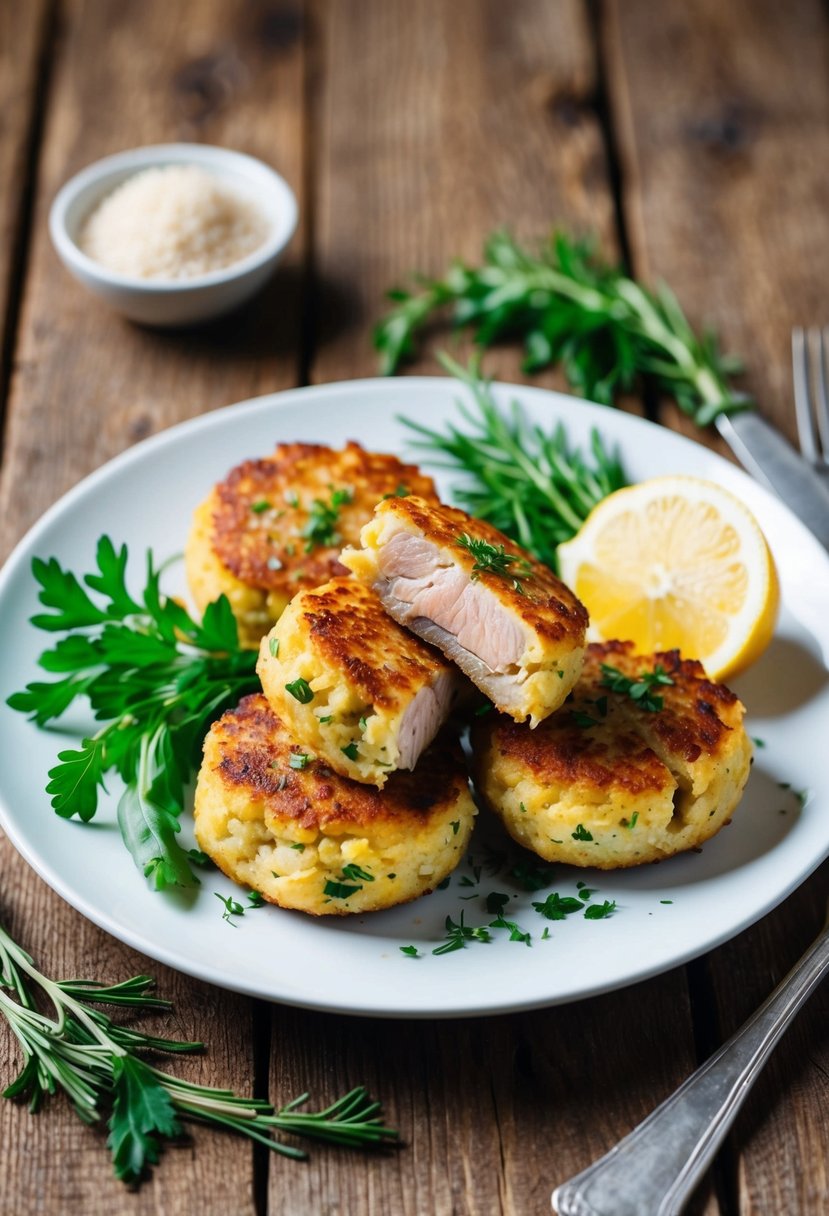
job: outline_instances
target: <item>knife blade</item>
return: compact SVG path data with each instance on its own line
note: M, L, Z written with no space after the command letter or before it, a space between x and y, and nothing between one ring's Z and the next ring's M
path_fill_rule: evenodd
M776 493L816 536L825 547L829 550L829 477L825 478L814 469L775 428L752 410L730 415L720 414L715 421L717 430L745 469L761 483Z

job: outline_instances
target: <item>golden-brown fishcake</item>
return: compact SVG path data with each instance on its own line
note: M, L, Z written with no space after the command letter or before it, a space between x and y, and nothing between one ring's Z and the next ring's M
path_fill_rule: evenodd
M467 845L475 814L459 742L444 733L424 754L416 771L394 773L383 791L342 777L298 746L262 694L254 694L213 724L204 744L204 757L197 782L194 813L198 844L231 879L262 894L269 902L317 915L344 915L388 908L429 893L456 867Z
M359 579L376 590L388 614L453 660L502 712L534 726L562 703L581 672L587 615L579 600L549 569L492 526L456 509L414 497L381 501L360 534L361 549L345 549L340 559Z
M257 670L266 698L298 742L323 759L339 774L383 788L392 771L414 768L423 750L429 745L450 713L462 676L442 655L390 618L374 592L354 578L334 579L319 588L298 592L261 645Z
M279 445L271 457L245 461L233 469L196 510L184 554L189 587L200 612L222 593L227 596L239 624L240 638L245 645L256 646L298 589L314 587L347 572L338 559L342 545L357 542L360 531L383 496L412 492L437 502L433 480L391 455L370 452L350 441L342 451L316 444L292 443Z
M677 650L645 656L635 654L631 643L610 642L587 647L583 672L568 703L533 731L493 714L476 724L473 734L475 780L484 799L517 841L549 861L611 869L655 861L700 845L726 824L739 800L750 771L751 745L742 723L744 708L732 691L707 679L699 662L681 659ZM637 701L629 687L643 684L642 675L661 670L669 683L654 682Z

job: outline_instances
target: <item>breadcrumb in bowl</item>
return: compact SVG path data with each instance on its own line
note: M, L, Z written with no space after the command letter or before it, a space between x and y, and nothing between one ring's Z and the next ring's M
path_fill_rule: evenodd
M476 812L458 742L444 733L424 754L416 771L393 774L383 791L335 775L327 765L300 749L261 694L247 697L213 725L204 743L204 757L196 787L194 814L198 844L231 879L258 892L274 904L320 916L354 914L394 907L430 892L455 868L466 849Z

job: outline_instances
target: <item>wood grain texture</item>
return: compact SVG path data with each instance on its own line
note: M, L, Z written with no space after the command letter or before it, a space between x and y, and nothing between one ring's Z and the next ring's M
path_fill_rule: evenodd
M298 4L195 2L178 5L97 0L91 5L77 1L63 15L42 153L30 259L10 398L6 465L0 487L2 549L39 515L45 505L85 473L132 443L172 423L249 396L296 384L303 237L297 236L285 264L264 294L227 321L193 331L152 331L125 322L92 299L65 273L50 245L46 229L47 210L59 185L84 165L104 155L134 145L178 140L217 143L258 155L279 169L297 190L302 186L302 12ZM22 474L39 488L22 498L12 490Z
M62 269L48 243L45 215L55 190L73 171L104 154L143 143L191 139L233 146L269 160L300 190L303 176L302 95L302 5L192 0L185 3L68 0L61 13L59 42L54 49L53 87L43 137L31 251L16 347L0 493L3 553L62 491L114 454L155 430L221 405L296 382L302 239L295 242L293 256L267 292L226 324L194 333L157 333L129 325L90 300ZM0 1212L58 1215L82 1211L88 1216L189 1213L249 1216L254 1210L252 1149L248 1143L199 1129L193 1146L170 1150L152 1181L135 1196L114 1180L102 1134L86 1128L60 1101L36 1118L12 1103L0 1103ZM19 862L5 838L0 843L3 916L49 974L78 974L113 979L148 970L176 1005L174 1029L209 1042L209 1055L175 1065L192 1078L249 1092L254 1084L250 1002L176 975L119 945L68 908ZM8 1076L15 1049L5 1031L0 1036L0 1071Z
M440 274L454 257L478 262L486 236L504 226L523 239L540 240L556 226L598 233L610 252L616 249L613 215L601 130L593 107L596 85L593 51L583 6L576 0L551 5L531 0L508 6L493 0L422 0L379 5L369 0L340 0L316 5L313 104L315 211L314 265L320 321L311 373L315 382L377 373L369 333L384 308L385 292L416 272ZM487 368L502 378L521 378L516 350L504 349L487 356ZM410 370L433 374L432 340ZM442 333L439 344L454 350L452 335ZM562 384L551 375L541 382Z
M38 91L42 84L43 53L49 40L51 7L47 0L33 0L32 4L0 4L0 395L5 396L18 288L24 269L24 248L32 165L37 152L38 120L40 115Z
M521 238L539 238L557 222L571 230L598 231L610 253L617 252L603 139L595 107L595 58L583 7L577 4L420 1L416 4L338 0L314 6L312 87L315 319L310 378L321 382L376 372L369 336L386 289L414 269L441 272L453 256L478 260L484 238L499 225L510 225ZM316 1151L306 1170L296 1175L278 1161L270 1164L270 1210L292 1216L308 1213L386 1213L486 1216L548 1211L551 1188L607 1149L695 1066L685 975L678 971L627 995L521 1017L427 1024L354 1020L273 1010L272 1091L277 1102L306 1086L325 1101L359 1080L384 1102L390 1121L401 1128L407 1147L395 1156L346 1160L334 1151ZM501 378L522 379L514 347L493 352L486 363ZM427 349L412 370L431 373L438 368ZM616 1037L617 1019L631 1032L629 1041ZM697 1210L717 1211L707 1192ZM671 1039L660 1038L659 1027L670 1020Z
M769 0L666 2L656 15L647 0L607 0L604 43L622 166L625 210L636 273L647 279L664 278L671 285L696 326L711 325L721 334L725 349L740 354L746 363L745 388L754 395L764 414L794 439L795 434L790 374L790 332L793 325L824 324L827 313L826 284L829 273L829 116L829 18L820 0L801 0L784 6ZM698 437L700 433L673 409L666 412L665 421Z

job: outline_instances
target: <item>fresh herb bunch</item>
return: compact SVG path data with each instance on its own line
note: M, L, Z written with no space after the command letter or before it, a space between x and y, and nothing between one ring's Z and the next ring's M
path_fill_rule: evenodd
M150 995L154 980L143 975L109 986L81 980L52 981L37 970L30 958L0 926L0 1009L23 1050L23 1070L2 1093L7 1098L28 1098L32 1112L37 1111L44 1099L62 1089L86 1124L96 1123L106 1116L115 1175L126 1183L137 1183L158 1160L163 1140L182 1136L182 1121L198 1122L240 1133L286 1156L303 1159L308 1155L296 1146L277 1140L274 1133L286 1132L347 1146L368 1147L397 1141L398 1133L382 1124L381 1107L359 1086L319 1113L298 1110L309 1098L305 1093L278 1110L264 1100L237 1096L231 1091L186 1082L147 1063L139 1052L189 1053L203 1049L201 1043L164 1039L118 1024L96 1006L100 1004L143 1011L171 1008L169 1002ZM53 1017L39 1011L38 1000L52 1006Z
M516 402L508 414L502 413L495 401L490 380L482 377L477 359L467 369L443 354L440 363L471 392L473 406L457 403L466 430L449 423L444 432L434 431L410 419L402 421L420 436L412 446L445 458L431 463L465 474L465 481L453 487L453 497L472 515L487 520L547 564L555 567L557 546L575 535L594 506L605 497L628 483L617 454L608 452L596 431L591 432L591 460L570 446L561 423L550 433L529 424Z
M703 427L719 414L744 409L749 402L729 385L729 376L741 369L738 361L720 354L713 334L696 337L673 294L663 283L651 291L596 255L592 242L573 240L558 232L535 253L523 248L507 233L499 230L486 242L482 267L474 268L455 262L442 279L418 278L416 289L390 291L393 307L375 328L374 339L385 375L414 353L416 334L442 310L451 308L456 326L473 326L477 343L484 347L514 334L525 338L525 371L536 371L549 364L561 364L572 388L592 400L611 405L618 393L630 390L640 374L650 377L659 391L674 396L682 410Z
M80 748L60 751L47 788L57 815L89 821L95 814L107 773L116 772L126 784L116 811L121 834L138 867L158 889L199 885L186 854L176 838L187 785L199 760L202 739L212 719L255 687L256 653L239 647L236 621L225 596L208 606L199 625L178 602L160 593L160 572L148 553L145 589L137 600L127 588L127 546L117 549L106 535L97 544L96 571L79 579L54 560L33 559L33 574L41 588L39 599L46 611L31 618L36 628L65 635L39 657L40 667L61 677L51 682L34 682L8 699L10 707L28 714L41 728L61 716L78 697L87 697L101 729L81 742Z

